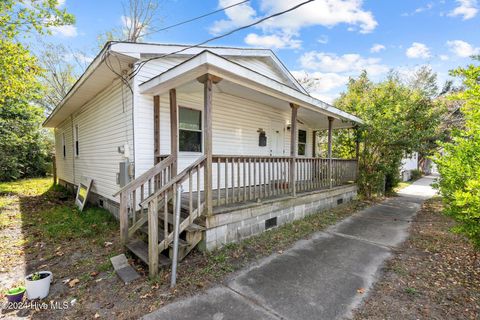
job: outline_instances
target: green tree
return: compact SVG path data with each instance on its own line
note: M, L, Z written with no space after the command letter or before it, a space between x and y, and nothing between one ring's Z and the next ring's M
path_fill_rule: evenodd
M19 42L21 35L26 36L32 31L40 33L49 32L49 27L73 23L73 16L58 8L58 0L1 0L0 5L0 153L0 180L10 180L28 176L41 175L47 172L51 148L51 143L48 138L47 132L40 127L44 117L44 109L34 103L41 97L43 88L39 80L43 71L38 65L37 61L26 47Z
M401 160L405 154L419 149L425 141L434 136L441 116L440 108L420 90L411 88L403 83L395 73L391 73L386 80L379 83L374 83L368 79L367 73L363 72L358 78L350 80L347 89L334 104L339 108L354 114L364 120L365 124L360 127L360 172L358 180L360 194L370 198L383 189L387 192L392 191L398 182ZM353 155L356 135L350 133L341 135L340 141L344 140L342 148L337 148L341 153ZM339 144L337 140L334 144Z
M465 87L464 91L451 95L450 99L462 102L461 109L464 119L464 127L453 131L450 143L442 143L443 151L438 153L435 160L438 166L440 177L437 185L445 205L445 213L453 218L459 223L453 230L468 236L477 248L480 248L480 65L471 64L465 68L458 68L450 74L461 78ZM478 62L480 57L475 57Z

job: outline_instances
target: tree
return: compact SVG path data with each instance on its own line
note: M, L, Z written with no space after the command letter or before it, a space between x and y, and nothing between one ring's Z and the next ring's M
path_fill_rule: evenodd
M451 142L442 143L442 152L437 153L435 160L438 166L440 174L437 186L445 204L445 213L455 219L458 223L453 230L467 236L478 249L480 249L480 65L471 64L465 68L459 68L451 72L451 75L461 77L466 90L451 95L450 99L462 102L461 110L465 120L463 129L453 130ZM475 60L480 62L480 56L476 56Z
M158 13L160 5L160 0L124 0L122 3L123 12L122 21L122 26L111 29L99 35L97 39L100 47L103 47L107 41L117 41L140 42L148 35L158 32L159 29L158 24L161 19Z
M379 83L374 83L368 79L367 73L363 72L357 79L350 79L347 89L335 103L338 108L357 115L366 123L360 127L360 172L358 181L360 192L367 197L371 197L379 191L391 191L398 182L400 164L405 153L409 153L419 149L424 141L434 135L441 116L432 100L426 98L425 94L420 90L415 90L403 84L396 73L390 73L386 80ZM347 152L352 153L354 143L353 139L358 139L355 135L342 135L343 145L348 145Z
M80 77L77 70L81 67L76 66L72 63L68 62L69 59L74 60L76 53L69 50L64 46L59 44L43 43L38 55L39 59L39 64L44 71L41 75L40 80L44 88L43 93L38 102L47 112L51 112L61 101L66 95L75 82Z
M30 32L35 30L39 33L49 32L49 27L73 23L73 16L58 8L58 2L54 0L1 0L0 5L0 144L0 180L11 180L34 175L44 175L47 171L51 148L51 144L41 126L44 116L44 110L35 103L41 96L43 87L38 80L43 71L38 65L38 61L33 57L28 49L19 42L20 35L27 36Z
M22 33L29 34L32 30L42 34L49 31L50 27L73 24L76 20L72 14L67 13L65 9L59 9L59 4L58 0L2 0L0 3L0 37L4 39L12 39Z

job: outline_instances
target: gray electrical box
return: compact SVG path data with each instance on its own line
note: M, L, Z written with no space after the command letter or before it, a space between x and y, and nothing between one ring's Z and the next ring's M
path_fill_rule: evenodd
M119 168L118 179L117 183L121 186L119 187L123 187L130 182L130 174L129 169L130 165L128 161L124 161L119 163Z

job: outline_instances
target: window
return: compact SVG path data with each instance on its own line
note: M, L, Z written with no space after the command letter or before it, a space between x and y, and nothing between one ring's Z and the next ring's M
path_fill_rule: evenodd
M79 134L78 125L75 125L74 132L75 149L75 156L79 157Z
M66 144L65 133L62 133L62 142L63 156L65 159L66 155Z
M202 152L202 130L201 111L183 107L179 107L179 151L192 152Z
M298 130L298 155L300 155L305 156L306 154L307 136L307 131L303 130Z

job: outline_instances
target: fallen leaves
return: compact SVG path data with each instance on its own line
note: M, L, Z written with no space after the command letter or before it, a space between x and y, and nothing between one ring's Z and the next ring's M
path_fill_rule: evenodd
M72 288L81 281L78 279L72 279L74 280L70 280L68 283L69 287Z
M365 293L365 289L363 288L359 288L358 290L357 288L357 293L360 294L364 294Z

